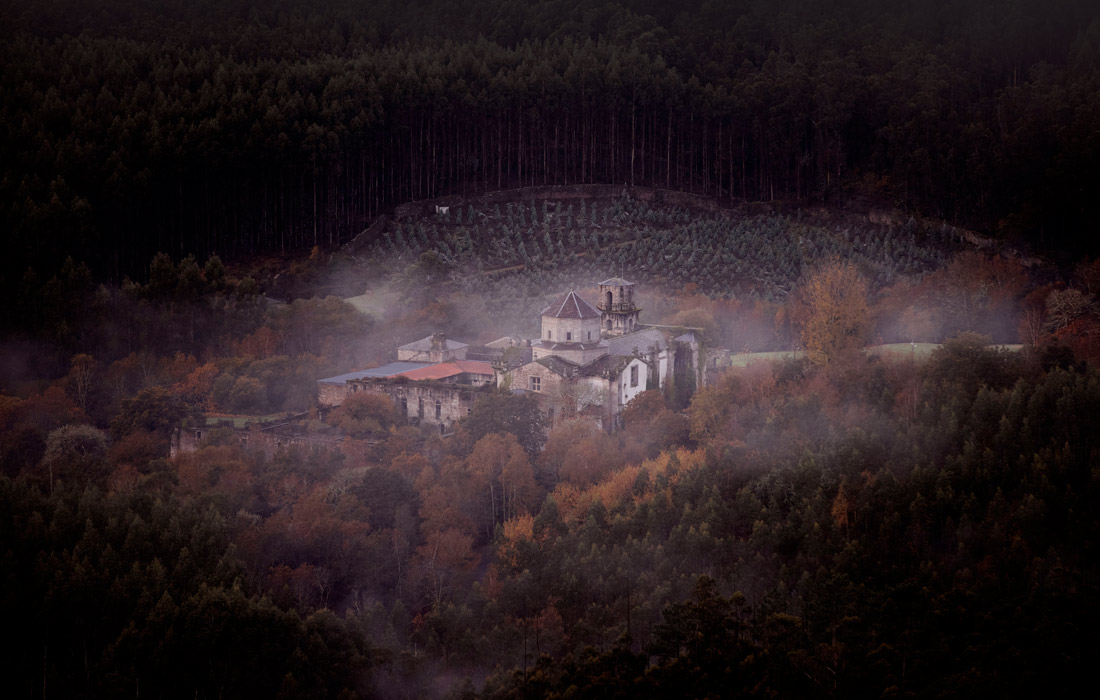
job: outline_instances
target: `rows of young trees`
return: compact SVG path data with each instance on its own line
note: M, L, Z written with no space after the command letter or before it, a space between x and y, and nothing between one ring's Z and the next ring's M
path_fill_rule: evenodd
M1056 246L1090 245L1079 233L1095 223L1097 93L1100 26L1093 3L968 0L918 5L847 0L824 7L803 3L692 3L672 9L650 3L490 2L373 3L368 7L283 1L257 9L247 2L149 8L122 2L95 6L61 0L53 3L11 3L6 13L0 86L4 164L0 187L0 220L10 233L7 279L15 279L29 261L52 268L58 248L90 262L97 275L137 274L154 252L236 255L334 244L361 230L377 213L403 201L531 184L622 183L680 189L726 199L842 199L855 188L928 213Z
M723 213L694 217L684 208L642 201L626 194L609 200L570 202L532 201L456 208L456 212L433 218L407 218L385 223L377 240L367 242L358 251L365 258L398 258L418 265L408 272L410 286L452 279L464 291L478 290L499 303L494 313L507 315L519 323L538 315L542 292L591 285L613 273L626 275L633 281L651 287L680 288L689 285L710 297L761 298L769 302L784 302L805 273L821 261L841 257L852 260L868 275L875 291L905 280L917 280L943 265L948 252L959 245L948 228L912 219L894 226L825 222L771 215L741 216Z

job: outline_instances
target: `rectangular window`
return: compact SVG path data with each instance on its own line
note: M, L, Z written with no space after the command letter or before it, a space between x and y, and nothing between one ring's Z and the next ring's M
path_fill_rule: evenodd
M532 391L541 391L541 378L536 376L531 376L529 379L529 386Z
M552 332L549 330L547 330L547 340L551 340L552 338Z
M441 417L441 402L437 400L435 404L435 417L438 421Z
M572 339L572 333L569 331L567 331L566 334L566 341L571 341Z
M418 418L424 418L424 407L422 398L418 398Z
M639 374L637 365L632 365L630 373L630 387L638 387L638 376Z

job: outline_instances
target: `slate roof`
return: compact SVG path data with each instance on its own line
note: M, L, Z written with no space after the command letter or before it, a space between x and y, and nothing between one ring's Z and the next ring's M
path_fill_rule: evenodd
M543 340L536 343L537 347L550 351L565 350L590 350L608 346L605 341L591 342L556 342Z
M669 346L668 336L665 332L658 329L646 329L625 335L608 339L609 349L609 355L630 355L635 352L644 353L655 346L659 349L663 349Z
M541 315L557 318L579 319L590 318L600 318L601 314L597 309L574 292L570 291L550 304L542 311Z
M398 347L399 351L400 350L429 351L433 349L432 341L433 337L430 335L422 339ZM453 340L448 338L444 340L442 349L451 350L468 347L468 344Z
M546 356L533 361L566 378L576 376L580 368L577 364L558 356Z
M522 339L517 336L505 336L485 344L485 347L501 349L516 346L521 346L524 344Z
M493 376L492 366L486 362L467 360L455 360L421 367L400 373L400 375L415 381L441 379L467 373Z
M587 364L582 366L558 356L547 356L534 361L559 375L568 378L579 376L589 376L593 377L610 375L614 377L636 358L630 357L620 357L605 355Z
M605 355L581 368L581 373L586 376L607 376L616 377L636 358L621 356Z
M318 380L319 382L329 384L346 384L348 380L353 380L367 378L381 378L394 376L406 372L433 366L428 363L404 362L392 362L382 366L365 370L348 373Z
M600 286L608 285L611 286L633 286L634 283L624 279L620 277L614 277L599 283Z

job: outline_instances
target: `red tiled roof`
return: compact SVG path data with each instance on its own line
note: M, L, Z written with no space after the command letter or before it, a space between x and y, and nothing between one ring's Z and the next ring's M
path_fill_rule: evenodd
M598 318L602 315L597 309L574 292L572 290L552 303L543 310L541 315L559 318L581 319L586 318Z
M466 373L484 375L493 375L493 370L490 363L480 361L464 360L457 360L437 364L400 373L400 375L415 381L447 378Z

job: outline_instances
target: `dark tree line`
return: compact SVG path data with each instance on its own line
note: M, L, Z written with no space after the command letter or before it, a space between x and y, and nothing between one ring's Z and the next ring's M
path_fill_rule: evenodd
M1029 0L977 0L899 5L846 0L825 8L804 3L647 3L372 3L368 8L335 1L316 7L289 0L254 9L250 3L95 4L11 2L1 47L0 120L3 124L0 220L9 234L8 279L17 279L28 263L56 267L60 248L90 262L97 274L136 274L155 251L233 256L334 244L359 231L378 212L403 201L522 185L604 182L659 186L733 199L841 201L855 193L1054 246L1070 243L1095 219L1097 124L1100 119L1100 28L1093 3L1078 0L1044 3Z

